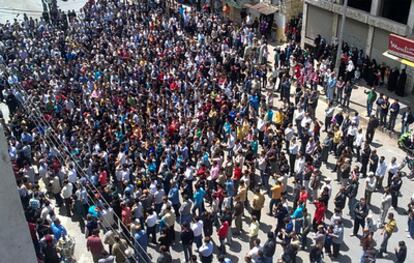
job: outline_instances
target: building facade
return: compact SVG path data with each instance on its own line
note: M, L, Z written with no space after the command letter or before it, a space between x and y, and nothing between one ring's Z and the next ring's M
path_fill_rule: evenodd
M390 34L395 34L413 39L414 15L414 0L349 0L348 5L344 31L343 40L351 46L364 50L365 54L375 59L379 63L384 63L391 67L406 68L408 77L406 88L406 93L412 93L414 82L414 68L405 65L384 55L388 48L388 39ZM342 17L343 5L343 0L305 0L303 9L302 46L309 45L313 45L315 37L319 34L329 43L336 42L340 34L340 26Z

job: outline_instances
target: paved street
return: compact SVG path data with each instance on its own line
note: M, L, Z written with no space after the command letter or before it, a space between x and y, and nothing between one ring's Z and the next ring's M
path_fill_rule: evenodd
M388 250L393 251L399 240L405 240L407 247L414 246L414 240L407 238L405 230L407 227L407 217L404 213L405 209L410 197L413 193L414 185L414 181L407 178L403 178L402 195L399 199L399 209L395 211L398 228L398 232L393 234L389 242ZM348 209L346 205L344 212L345 241L341 248L341 256L334 262L359 262L361 251L359 240L357 237L351 237L353 223L348 215ZM86 249L86 241L77 224L64 216L60 216L62 223L67 229L71 236L75 237L76 242L75 259L80 263L92 262L90 254ZM405 157L405 153L397 147L396 140L391 138L388 133L377 132L372 146L377 149L380 156L385 155L387 163L393 155L400 161ZM229 258L234 262L243 262L245 256L249 250L248 236L243 234L238 238L234 238L231 245L227 250ZM267 198L262 216L262 223L260 229L259 237L264 243L267 231L274 230L276 223L276 219L267 215L269 203L269 198ZM371 212L375 220L379 218L380 208L381 193L373 193ZM363 117L366 112L360 112L364 109L358 103L363 95L363 89L359 88L353 95L354 103L350 103L352 108L353 104ZM182 250L180 245L175 245L172 250L172 255L175 262L184 262ZM316 113L319 119L323 120L324 110L327 104L324 99L320 99ZM309 253L304 251L299 251L298 256L298 262L309 262ZM334 179L337 176L324 166L321 169L323 176ZM158 254L153 246L150 246L148 252L153 258L154 263ZM377 262L393 262L393 254L391 253L383 259L378 259ZM283 251L282 247L278 244L274 261L280 257ZM360 185L358 193L358 197L363 196L364 188L363 183L363 179L360 179ZM377 231L374 236L379 246L381 242L382 238L380 231ZM332 195L335 195L339 189L339 184L333 181L332 186L333 186ZM333 197L331 197L329 207L330 212L326 214L329 219L333 208ZM4 104L0 104L0 108L6 117L8 113L7 107ZM244 218L244 229L248 230L249 217ZM309 211L313 214L315 207L311 204L307 204ZM280 106L278 98L274 98L274 107ZM330 164L334 164L335 160L331 155L329 159ZM215 244L219 244L216 234L213 238ZM327 256L323 259L327 262L332 262ZM362 128L367 122L361 121ZM176 231L181 230L176 223ZM312 238L312 233L307 237ZM251 199L252 193L249 193Z
M410 197L414 192L414 181L407 178L403 178L403 184L401 190L402 195L399 199L399 207L396 211L390 210L395 213L398 227L398 232L394 233L391 238L388 245L388 251L393 252L399 240L404 240L409 248L414 246L414 240L406 237L407 217L405 213L405 209ZM358 262L362 253L358 237L351 237L353 223L350 219L347 205L344 210L345 241L341 248L341 256L334 261L343 263L350 262ZM399 162L406 156L404 152L397 147L395 138L386 133L377 130L372 146L377 149L379 156L385 155L387 164L394 155ZM76 239L75 257L76 261L80 263L86 263L93 262L90 254L86 249L86 241L76 222L72 222L70 218L63 216L59 216L63 225L67 228L68 233ZM249 252L249 243L247 234L243 234L238 238L233 238L232 242L227 249L228 257L231 258L233 263L240 262L244 262L244 256ZM264 242L267 238L266 233L274 230L276 223L276 219L267 215L269 204L269 198L266 198L265 207L262 212L262 221L259 234L259 238ZM365 116L364 105L367 96L363 93L364 88L360 87L353 92L351 106L353 110L359 112L361 116ZM380 211L381 193L374 193L372 199L372 205L370 211L376 221L378 219ZM177 245L172 247L172 255L175 262L184 262L184 257L181 246L177 241ZM333 188L327 216L328 220L332 214L333 206L333 196L338 192L340 185L334 181L332 183ZM324 99L320 98L316 114L320 120L324 120L324 111L327 105ZM336 175L329 169L323 165L321 169L323 177L328 178L335 179ZM297 262L309 262L309 253L306 251L299 251L298 255ZM158 253L158 248L150 245L148 253L152 258L152 262L156 261ZM385 258L376 260L378 262L393 262L394 258L393 253L389 253ZM360 179L360 184L358 194L358 198L364 195L364 179ZM279 244L276 249L276 253L273 262L280 258L283 251ZM378 247L382 240L381 231L377 231L374 236ZM7 118L8 110L4 103L0 103L0 109ZM248 227L250 215L246 212L248 217L244 218L244 229L248 232ZM312 204L306 204L312 216L315 208ZM273 103L275 107L281 106L279 99L275 97ZM335 162L335 158L332 156L329 157L330 169ZM219 244L216 234L212 236L215 244ZM363 117L361 124L364 129L366 124L366 119ZM324 262L331 262L330 258L325 255ZM269 58L273 58L273 48L269 47L271 51ZM180 231L180 227L176 223L176 231ZM249 193L249 201L252 197L252 193ZM312 233L307 238L312 239ZM409 256L407 262L411 262ZM399 126L399 119L398 121L397 130ZM322 138L326 135L322 133Z
M404 178L401 192L403 196L399 198L399 209L396 211L389 210L396 214L396 218L399 230L391 238L388 245L388 250L392 252L400 240L404 240L408 248L414 245L414 240L406 237L407 217L404 213L410 197L413 193L414 186L414 182L408 178ZM341 248L341 256L334 261L325 255L324 261L328 262L359 262L362 251L358 237L351 237L353 223L350 219L347 206L344 210L345 241ZM372 146L377 149L379 155L385 155L388 164L391 156L395 156L397 160L401 160L407 155L396 146L396 141L390 138L388 134L377 132ZM244 262L243 259L249 250L248 235L242 235L241 238L233 239L233 244L229 247L228 252L233 262ZM266 234L268 230L274 230L276 223L276 219L267 215L269 203L269 199L267 197L265 206L262 212L262 222L259 237L263 242L267 239ZM379 219L381 197L382 193L374 193L372 197L372 203L371 212L375 220ZM298 262L309 262L309 253L301 250L298 254ZM324 101L320 100L317 112L317 116L322 120L326 104ZM321 169L323 176L335 179L336 175L324 166ZM183 258L183 254L178 246L173 251L173 258ZM382 259L377 259L377 262L393 262L393 253ZM363 196L364 190L363 179L360 179L360 185L358 193L358 198ZM283 251L281 246L278 245L276 251L274 262L280 257ZM377 230L374 237L379 246L382 240L381 232ZM332 181L333 186L332 195L336 194L340 187L339 183ZM333 200L331 196L329 207L330 212L327 213L327 218L331 217L334 205ZM311 203L306 205L313 215L314 207ZM244 229L248 230L248 218L244 222ZM335 160L332 156L328 159L331 164L335 164ZM278 98L273 101L275 106L279 105ZM215 243L219 244L215 235ZM180 230L177 226L176 231ZM311 234L307 237L312 238ZM183 262L182 260L175 262ZM363 129L365 124L362 124Z

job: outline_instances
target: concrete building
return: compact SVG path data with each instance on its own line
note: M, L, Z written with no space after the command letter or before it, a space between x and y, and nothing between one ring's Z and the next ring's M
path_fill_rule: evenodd
M272 24L271 33L272 41L281 42L286 41L285 31L285 27L288 21L293 17L297 16L302 12L303 4L303 0L223 0L223 4L228 6L227 16L232 20L236 22L241 22L240 12L247 12L251 14L253 18L265 19Z
M2 223L0 229L0 239L2 242L0 248L0 262L29 263L33 263L37 262L35 252L30 234L28 225L25 219L23 208L16 186L15 178L8 154L7 142L4 133L3 127L0 124L0 176L2 179L0 186L0 207L2 208L0 214L0 222Z
M406 88L406 93L412 94L414 83L414 68L406 65L397 59L384 55L388 49L389 37L390 34L395 34L413 39L414 17L414 0L349 0L347 12L343 39L351 46L364 50L366 54L380 63L384 63L391 67L406 68L408 77ZM312 45L315 38L319 33L329 43L337 41L340 32L341 16L343 8L343 0L305 0L303 9L302 48L306 45Z

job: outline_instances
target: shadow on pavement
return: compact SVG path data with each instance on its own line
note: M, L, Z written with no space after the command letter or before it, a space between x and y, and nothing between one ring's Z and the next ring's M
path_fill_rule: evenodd
M230 247L230 251L236 252L240 252L241 250L241 244L235 240L233 238L232 243Z
M331 260L333 262L347 263L351 263L352 261L350 257L346 255L340 255L336 258Z
M379 207L376 206L371 204L372 205L369 205L370 210L375 214L380 214L381 211Z
M353 224L351 220L344 218L342 218L342 222L344 227L347 228L352 228L353 226Z
M341 245L341 251L349 251L350 250L348 246L344 241Z

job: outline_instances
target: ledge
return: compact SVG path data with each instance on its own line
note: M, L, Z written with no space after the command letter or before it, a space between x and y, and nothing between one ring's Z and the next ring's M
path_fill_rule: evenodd
M363 11L351 7L347 7L347 17L352 19L369 25L378 28L403 36L407 35L407 32L410 32L408 26L403 24L398 23L389 19L377 16L374 16L367 12ZM326 0L305 0L305 3L312 5L331 12L341 15L342 13L343 6Z

